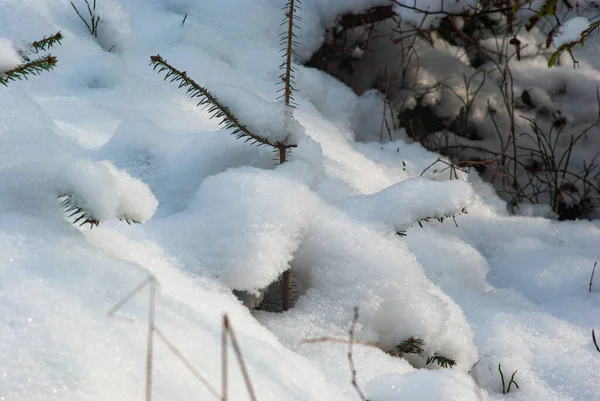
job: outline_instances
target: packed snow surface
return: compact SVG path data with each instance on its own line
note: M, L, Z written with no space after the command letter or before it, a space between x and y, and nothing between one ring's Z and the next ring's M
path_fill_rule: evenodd
M107 312L150 274L157 279L155 326L215 388L221 389L221 321L228 314L259 401L359 400L348 361L348 331L358 306L353 357L358 384L369 401L454 400L592 401L600 395L600 355L592 344L591 329L600 329L600 282L589 283L593 265L600 257L600 225L597 221L559 222L541 218L509 216L504 203L475 173L451 175L435 154L401 140L380 144L353 140L380 127L381 105L374 94L358 97L347 87L318 70L297 66L294 121L277 100L280 69L279 37L283 1L96 0L101 21L97 38L90 34L67 0L0 0L0 72L21 62L15 44L28 43L61 30L64 44L49 51L59 59L56 70L0 88L0 389L0 400L143 400L145 393L148 287L140 291L118 311L129 320L109 318ZM149 67L149 56L158 54L211 90L259 135L296 144L283 166L271 148L249 145L221 130L216 119ZM154 338L153 400L210 399L211 395L161 339ZM316 50L338 14L386 3L372 0L305 0L300 11L298 57L303 60ZM284 313L248 310L231 290L257 293L291 267L298 283L299 298L294 308ZM70 224L58 197L66 195L103 223L91 229ZM245 383L230 349L228 390L230 400L247 399ZM384 352L411 338L422 339L423 356L394 357ZM519 387L503 396L499 364L507 381L514 371ZM425 362L436 355L456 361L452 369ZM457 13L474 2L445 2ZM407 18L417 17L398 5L396 10ZM85 17L85 1L73 1ZM133 220L144 224L128 225L118 220Z

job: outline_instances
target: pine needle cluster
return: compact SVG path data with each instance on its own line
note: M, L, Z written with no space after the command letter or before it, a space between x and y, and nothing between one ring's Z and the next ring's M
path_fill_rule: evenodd
M420 228L424 228L423 223L429 223L432 219L436 220L441 223L448 219L452 219L456 227L458 226L456 219L456 215L468 214L467 209L463 208L457 213L450 213L442 215L443 216L433 217L429 216L421 218L416 221ZM406 237L407 235L406 230L396 230L396 234L401 237Z
M31 58L28 54L22 56L22 63L7 71L0 72L0 84L7 86L10 81L22 80L26 80L31 76L39 75L46 71L52 70L57 65L57 58L51 55L47 55L35 58ZM30 53L37 55L39 52L48 50L59 43L60 45L63 38L62 33L58 32L55 34L32 43Z
M100 222L99 218L94 217L93 214L83 208L79 204L75 199L74 195L69 193L61 193L58 197L61 202L62 207L64 208L64 212L74 225L85 226L83 225L89 224L91 230L94 226L99 226Z
M62 33L60 31L55 34L47 37L44 37L40 40L36 41L31 44L32 49L36 54L42 51L46 51L58 44L58 45L62 44L61 42L63 39Z
M440 355L436 353L434 355L427 358L426 363L427 364L437 363L437 364L443 368L452 368L456 365L456 361L446 357Z
M98 218L90 211L83 207L77 199L77 196L73 193L61 192L58 197L65 214L72 224L77 225L80 227L85 226L87 223L91 228L99 226L102 220ZM141 222L127 215L117 216L119 220L124 221L128 224L141 224Z
M424 356L425 341L418 338L410 337L410 338L400 343L387 352L389 354L396 357L402 357L408 354L413 354L422 357ZM426 365L434 363L438 364L441 368L451 368L456 365L456 361L435 353L426 359Z
M417 221L417 223L422 229L423 227L423 222L428 223L429 223L431 219L434 219L441 223L442 223L447 219L452 219L456 227L458 227L458 225L456 221L456 214L460 215L463 214L468 214L466 208L462 208L459 213L449 213L441 216L435 217L430 217L430 216L422 218Z
M421 356L423 355L425 342L421 339L411 337L397 345L393 348L392 353L395 356L401 357L406 354L415 354Z

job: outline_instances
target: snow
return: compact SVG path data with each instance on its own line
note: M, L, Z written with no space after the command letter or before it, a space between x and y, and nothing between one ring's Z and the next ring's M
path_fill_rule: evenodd
M2 170L2 178L0 201L5 208L35 214L57 208L56 198L71 197L73 202L86 211L96 220L120 219L141 222L148 220L156 210L158 203L146 184L132 177L126 172L118 170L108 161L98 162L82 159L61 158L57 155L54 159L37 160L33 162L25 162Z
M401 375L393 374L383 375L376 380L370 381L367 391L371 400L376 401L392 401L400 399L407 392L413 395L411 399L415 401L442 400L480 400L483 396L481 390L470 380L463 375L459 375L452 371L445 371L440 374L434 374L430 371L421 371L423 370Z
M142 290L119 311L133 323L107 317L107 312L150 274L157 279L156 326L215 388L221 388L221 318L226 312L235 331L258 401L358 400L347 359L347 340L355 306L360 309L355 338L372 345L355 344L353 353L358 383L369 400L595 400L600 392L600 357L591 340L591 329L600 330L600 283L587 290L592 267L599 258L599 221L560 222L540 217L549 213L532 208L512 217L491 186L472 173L451 174L433 153L407 140L403 130L394 131L393 140L379 142L385 103L373 90L359 96L337 80L313 69L297 65L294 120L290 119L277 96L280 60L278 38L284 1L97 0L101 21L97 38L92 37L67 0L0 0L0 70L20 61L15 47L61 30L64 44L48 51L59 59L55 70L0 88L0 351L0 400L131 400L144 398L148 304L148 289ZM268 138L296 143L282 166L272 148L247 144L223 131L207 111L151 69L148 57L159 54L220 98L249 127ZM585 91L600 79L591 64L576 72L546 69L542 61L534 60L512 71L537 104L550 108L557 106L547 94L558 79L567 81L570 96L559 107L582 124L594 115L594 98ZM210 399L210 394L159 338L155 337L153 399ZM325 27L333 26L337 15L387 3L373 0L306 0L301 10L299 58L305 61L322 43ZM289 268L295 276L299 298L295 306L284 314L248 310L233 293L234 289L257 295ZM66 195L102 223L92 229L72 225L57 196ZM435 67L459 73L446 83L459 91L464 65L440 49L424 54L421 63L447 62ZM229 351L229 399L248 399L233 353ZM410 337L424 340L423 354L397 358L384 353ZM503 396L498 368L500 363L507 378L515 371L519 388ZM425 363L435 354L457 361L453 369ZM453 12L472 6L473 2L444 2ZM435 106L450 94L437 92L428 100ZM402 17L415 22L420 16L399 8ZM417 223L421 218L450 216L454 219ZM486 85L481 96L500 102ZM432 80L441 73L434 69L421 77ZM461 105L444 103L449 115ZM483 102L475 106L476 113L488 106ZM422 2L435 9L439 1ZM144 223L128 225L122 219Z
M11 40L0 36L0 72L5 72L15 67L21 63L21 58L18 54Z
M192 268L206 274L207 270L233 289L253 291L266 287L287 269L313 216L318 208L318 200L312 192L285 177L265 170L246 168L240 171L232 170L209 177L203 181L184 215L164 222L157 230L165 236L161 241L168 247L174 247L173 252L186 259Z
M573 42L577 42L581 40L581 35L585 30L589 28L590 22L587 18L583 17L574 17L564 22L554 37L553 42L556 47L560 47L568 43Z

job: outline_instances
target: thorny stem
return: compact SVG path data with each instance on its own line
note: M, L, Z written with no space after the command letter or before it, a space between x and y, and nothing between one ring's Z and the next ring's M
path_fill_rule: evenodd
M289 0L290 4L288 12L286 14L288 21L287 44L286 54L285 77L284 76L285 84L285 90L284 94L285 98L285 105L290 107L290 102L292 93L291 84L292 61L293 49L293 34L294 20L295 0Z

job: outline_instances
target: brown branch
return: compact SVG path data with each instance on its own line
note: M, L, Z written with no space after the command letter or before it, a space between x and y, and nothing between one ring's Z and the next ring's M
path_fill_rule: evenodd
M234 352L238 360L238 362L249 396L252 401L257 401L249 375L246 368L244 360L242 356L240 348L233 330L229 322L227 315L223 315L223 330L227 332L229 335Z
M291 273L288 269L287 271L283 272L282 281L282 291L283 311L288 311L291 307Z
M306 344L321 343L326 342L330 343L349 344L350 342L348 339L331 337L320 337L316 338L311 338L301 341L302 344ZM371 347L381 349L375 342L372 342L360 340L354 340L353 343L354 344L362 345Z
M155 311L156 289L156 279L152 275L149 284L150 293L149 297L148 320L147 347L146 372L146 401L151 401L152 397L152 377L153 355L153 342L155 327Z
M221 365L221 374L222 393L221 401L228 401L228 367L227 360L228 362L227 355L227 332L223 327L221 334L221 354L222 358Z
M186 367L205 387L217 400L226 399L219 396L218 391L214 389L210 383L203 376L191 363L183 354L182 352L173 345L159 329L156 325L154 328L154 332L157 336L167 347L173 354L178 359L183 363Z
M590 279L589 284L589 293L593 292L592 291L592 287L594 275L597 264L597 262L595 262L593 268Z
M359 316L358 307L354 307L354 315L349 333L349 337L348 344L349 342L348 359L349 363L352 377L351 381L353 386L358 394L361 401L367 401L367 400L363 392L360 388L357 382L357 373L354 362L353 357L353 347L355 331Z

